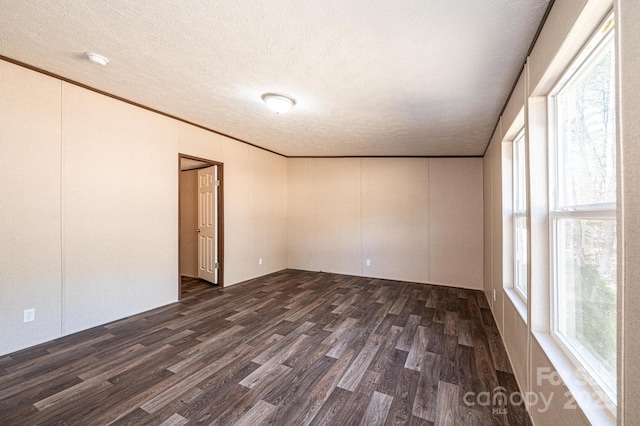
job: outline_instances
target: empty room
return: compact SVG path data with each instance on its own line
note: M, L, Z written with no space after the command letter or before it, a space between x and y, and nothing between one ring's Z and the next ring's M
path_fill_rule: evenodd
M634 359L640 351L640 227L640 58L640 3L636 0L275 1L221 2L71 0L42 2L6 0L0 8L0 425L633 425L640 416L640 366Z

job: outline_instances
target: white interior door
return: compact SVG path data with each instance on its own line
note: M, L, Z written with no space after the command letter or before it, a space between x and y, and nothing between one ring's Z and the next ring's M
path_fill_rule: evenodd
M218 192L219 188L218 171L218 166L212 166L207 168L198 170L198 227L196 230L198 234L198 277L216 284L218 283L218 247L217 242L218 228Z

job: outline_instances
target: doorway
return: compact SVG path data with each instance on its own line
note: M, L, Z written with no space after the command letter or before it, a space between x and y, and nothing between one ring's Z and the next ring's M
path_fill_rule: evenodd
M179 161L179 299L216 287L223 287L224 283L223 240L223 164L216 161L180 154Z

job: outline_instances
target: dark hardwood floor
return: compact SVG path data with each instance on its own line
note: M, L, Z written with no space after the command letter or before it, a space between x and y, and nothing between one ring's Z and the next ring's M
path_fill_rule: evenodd
M181 276L181 299L189 296L196 295L204 291L209 290L213 288L218 288L218 286L207 281L196 278Z
M480 291L292 270L287 270L224 289L213 287L171 305L0 357L0 425L64 424L93 425L111 424L134 425L236 424L241 425L353 425L530 424L522 405L509 405L506 397L518 389L484 294ZM476 397L487 391L496 405L482 404L488 399Z

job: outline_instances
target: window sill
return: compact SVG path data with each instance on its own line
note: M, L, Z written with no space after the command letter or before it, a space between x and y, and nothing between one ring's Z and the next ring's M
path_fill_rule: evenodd
M565 385L575 400L573 405L570 400L564 405L565 409L572 409L579 408L592 424L605 425L616 425L616 407L607 407L608 401L604 401L601 397L598 391L582 378L583 377L574 364L559 346L551 335L546 332L532 332L532 333L556 370ZM532 384L541 380L535 372L532 378Z
M509 287L505 287L504 290L512 304L513 304L515 308L518 312L525 324L527 324L528 314L528 308L526 303L518 293L514 289Z

